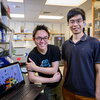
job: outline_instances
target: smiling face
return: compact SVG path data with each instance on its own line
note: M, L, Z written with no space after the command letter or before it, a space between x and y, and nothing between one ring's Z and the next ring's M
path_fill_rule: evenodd
M69 27L73 34L78 34L82 33L83 35L84 22L86 21L83 20L81 15L80 14L75 16L71 18L70 18L68 23L69 25Z
M49 41L49 37L47 32L44 30L38 30L36 33L35 37L33 38L35 43L36 44L39 51L43 51L47 50L47 46Z

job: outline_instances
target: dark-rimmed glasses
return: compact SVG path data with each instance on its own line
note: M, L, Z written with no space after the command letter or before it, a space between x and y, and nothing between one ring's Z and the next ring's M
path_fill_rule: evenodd
M71 19L73 20L69 20L69 24L73 24L71 25L75 24L75 21L78 25L79 24L84 20L81 18L75 20Z
M41 40L48 41L49 38L47 36L45 37L36 37L35 39L38 41L43 41Z

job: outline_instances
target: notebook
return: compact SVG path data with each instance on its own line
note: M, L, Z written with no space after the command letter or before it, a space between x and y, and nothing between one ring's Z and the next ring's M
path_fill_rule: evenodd
M40 93L44 88L45 86L40 85L28 84L30 85L25 85L25 81L23 75L21 71L20 66L18 62L14 63L12 63L12 64L1 67L0 68L0 100L34 100Z

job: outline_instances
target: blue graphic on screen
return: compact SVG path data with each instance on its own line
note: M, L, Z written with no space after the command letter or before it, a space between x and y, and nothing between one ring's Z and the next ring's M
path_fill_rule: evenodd
M22 81L23 79L23 77L19 67L21 67L17 64L13 65L6 67L0 69L0 93L2 93L2 92L7 90L14 86L16 84Z
M43 67L50 67L51 66L48 59L45 59L44 61L43 59L40 66Z

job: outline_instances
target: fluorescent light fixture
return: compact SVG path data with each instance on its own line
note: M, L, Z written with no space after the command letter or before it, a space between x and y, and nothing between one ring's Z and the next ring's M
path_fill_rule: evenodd
M6 0L9 2L16 2L23 3L25 1L23 0Z
M45 15L41 15L40 14L39 19L61 19L65 16L53 16Z
M11 17L18 18L24 18L24 14L10 14Z
M79 6L88 0L47 0L45 4L48 5L52 5L65 6Z

